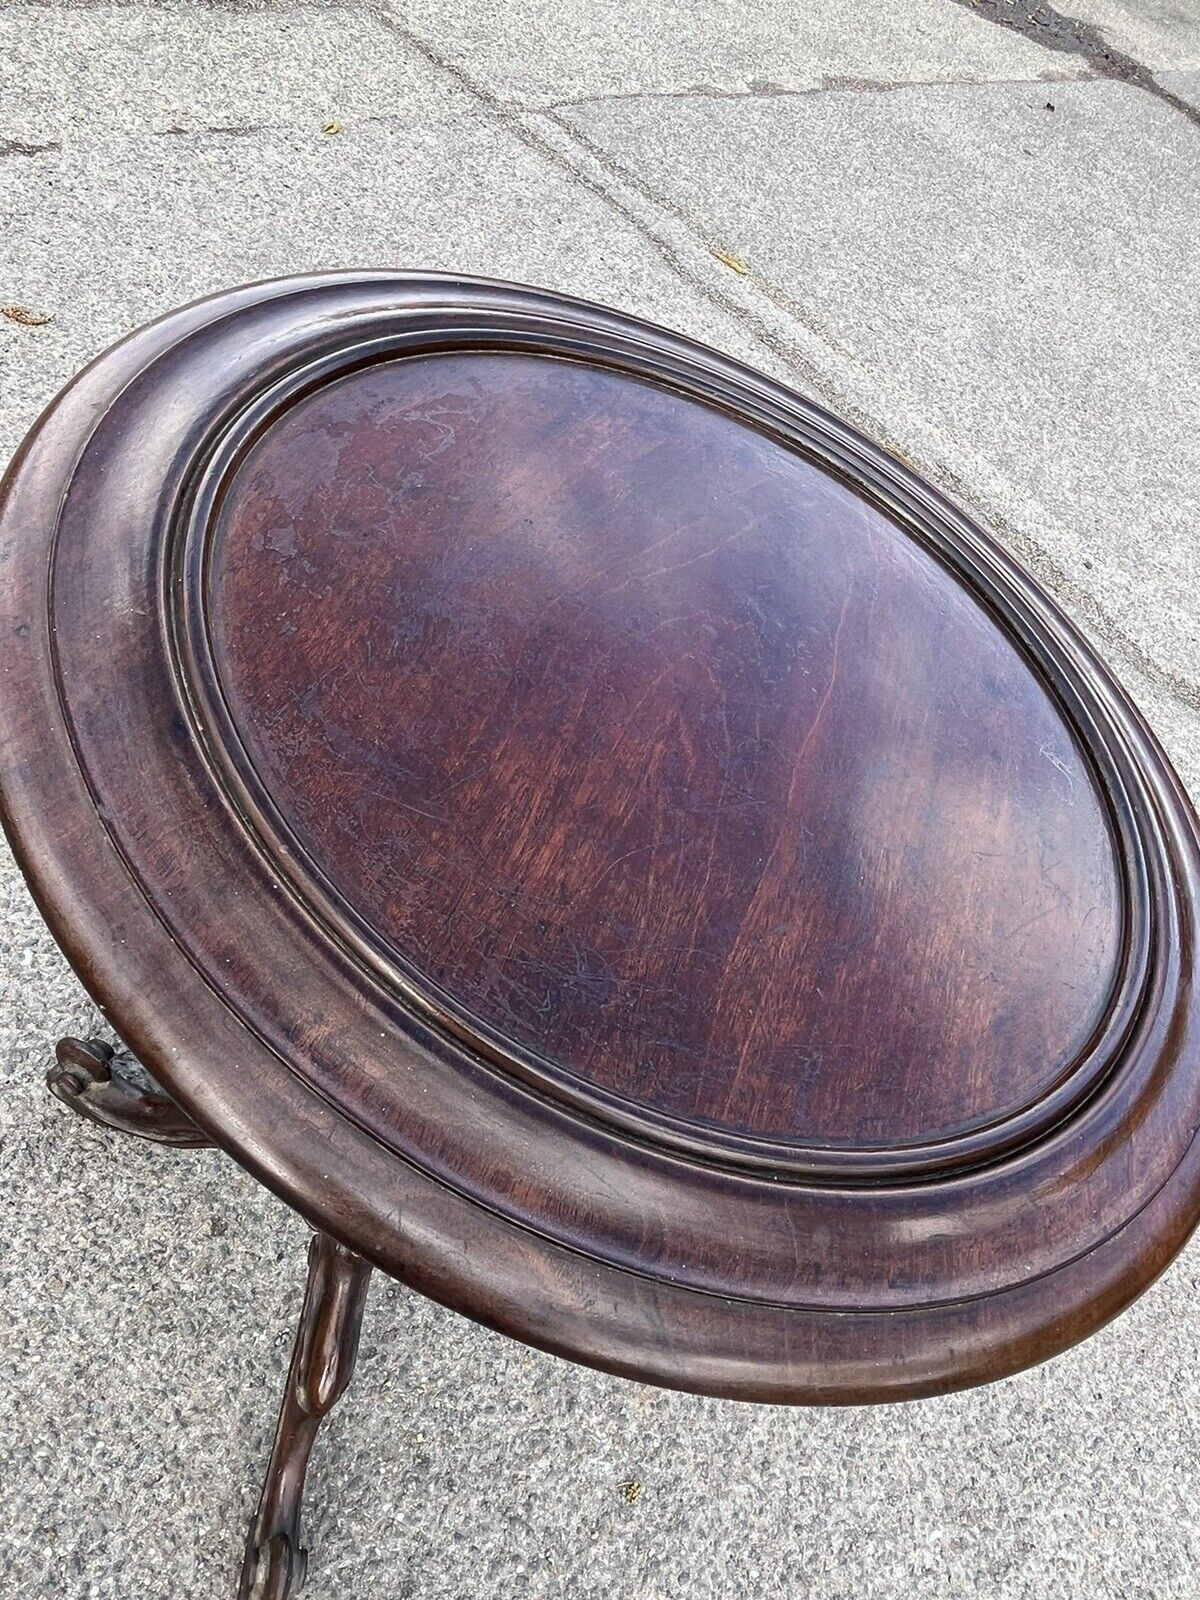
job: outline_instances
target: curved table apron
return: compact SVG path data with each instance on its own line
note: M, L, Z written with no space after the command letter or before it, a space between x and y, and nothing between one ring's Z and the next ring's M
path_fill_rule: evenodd
M364 272L275 282L212 297L138 332L87 369L41 419L6 479L0 533L6 583L0 661L3 808L10 837L47 920L91 993L155 1079L210 1137L340 1244L444 1303L535 1345L630 1376L729 1397L819 1403L898 1399L980 1383L1057 1352L1117 1312L1166 1265L1200 1208L1195 818L1143 720L1069 621L981 530L893 458L812 404L711 351L625 316L547 293L476 280Z

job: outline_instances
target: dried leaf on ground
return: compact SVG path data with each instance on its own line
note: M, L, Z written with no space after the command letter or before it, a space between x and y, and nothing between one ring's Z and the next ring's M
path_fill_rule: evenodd
M0 305L0 316L20 325L28 327L37 327L47 325L53 321L53 315L40 313L20 304L11 303Z
M727 252L713 248L711 253L719 261L741 275L747 275L750 271L749 266L737 257Z

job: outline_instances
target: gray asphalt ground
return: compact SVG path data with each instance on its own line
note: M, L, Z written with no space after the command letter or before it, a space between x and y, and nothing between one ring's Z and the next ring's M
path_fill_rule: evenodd
M899 452L1001 535L1100 644L1200 797L1200 0L1061 0L1071 18L998 0L820 0L801 6L770 0L397 0L387 3L15 4L0 0L0 297L53 320L33 327L0 317L0 458L81 364L133 325L222 285L299 270L365 265L415 266L509 276L603 300L683 330L787 379ZM812 1600L1197 1600L1200 1588L1200 1251L1195 1244L1119 1322L1050 1365L968 1396L863 1412L792 1412L695 1400L600 1376L507 1343L389 1283L373 1288L356 1385L321 1438L310 1484L311 1600L660 1600L773 1596ZM305 1228L224 1157L145 1148L74 1121L40 1086L53 1039L98 1022L5 856L0 876L0 1597L229 1598L266 1451L303 1281Z

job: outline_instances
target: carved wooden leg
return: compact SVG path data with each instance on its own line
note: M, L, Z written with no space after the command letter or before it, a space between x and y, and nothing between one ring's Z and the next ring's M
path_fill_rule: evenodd
M169 1096L155 1088L135 1082L129 1071L138 1067L132 1056L101 1041L64 1037L56 1046L56 1065L47 1072L47 1084L53 1094L79 1114L106 1127L176 1147L196 1148L211 1146L212 1141Z
M299 1544L300 1509L308 1463L320 1422L343 1393L352 1377L371 1266L326 1234L317 1233L310 1244L307 1286L273 1448L259 1507L251 1527L237 1600L293 1600L304 1581L307 1553Z

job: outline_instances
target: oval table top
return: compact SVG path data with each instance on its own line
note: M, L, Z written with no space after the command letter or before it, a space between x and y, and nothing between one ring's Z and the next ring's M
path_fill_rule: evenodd
M44 415L9 471L0 505L0 554L7 580L0 651L0 781L7 832L54 933L117 1030L202 1128L316 1224L416 1288L527 1341L631 1376L736 1397L823 1403L901 1398L987 1380L1058 1351L1116 1312L1166 1264L1200 1216L1196 818L1137 711L1056 606L986 535L896 460L814 405L710 350L612 311L515 285L414 274L356 273L276 281L203 300L135 334L90 366Z

